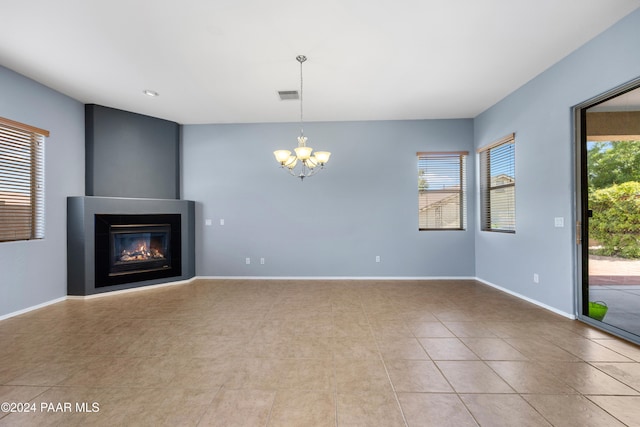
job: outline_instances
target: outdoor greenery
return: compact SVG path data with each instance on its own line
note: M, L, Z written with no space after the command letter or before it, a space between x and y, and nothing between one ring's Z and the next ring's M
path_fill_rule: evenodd
M427 180L425 176L426 174L424 169L419 169L418 185L418 189L421 190L427 190L429 186Z
M593 213L590 219L589 232L590 237L598 241L600 248L595 251L597 254L636 259L640 258L640 141L619 141L590 143L588 159L589 208Z
M588 162L589 184L589 188L594 190L606 188L612 185L633 181L640 182L640 141L619 141L615 142L595 142L589 149Z
M590 220L590 236L597 240L601 245L600 254L605 255L620 256L626 258L640 258L640 182L630 181L594 191L590 195L589 207L593 210L593 216Z

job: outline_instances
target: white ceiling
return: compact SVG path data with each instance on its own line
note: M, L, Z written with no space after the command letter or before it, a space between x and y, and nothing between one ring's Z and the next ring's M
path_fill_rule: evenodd
M94 103L162 118L185 124L204 123L285 122L298 121L299 102L280 100L276 91L299 89L299 65L294 57L302 53L310 59L304 64L304 99L305 121L323 121L446 118L472 118L640 6L639 0L207 0L0 0L3 18L0 27L0 64L34 79L84 103ZM145 88L157 91L161 96L153 98L143 95Z

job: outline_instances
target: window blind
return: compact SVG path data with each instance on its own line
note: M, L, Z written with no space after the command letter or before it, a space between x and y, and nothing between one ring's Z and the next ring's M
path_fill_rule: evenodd
M40 239L44 237L44 138L49 135L48 131L2 118L0 118L0 242L21 240Z
M515 232L516 213L515 208L515 135L511 134L490 145L479 150L481 210L481 226L483 231L490 231Z
M418 216L419 230L462 230L466 228L466 159L469 152L417 152L418 162Z

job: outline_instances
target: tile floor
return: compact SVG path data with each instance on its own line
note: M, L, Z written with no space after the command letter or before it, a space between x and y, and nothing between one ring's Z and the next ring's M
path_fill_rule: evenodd
M32 413L0 412L0 426L94 425L273 426L599 426L640 426L640 348L575 321L566 319L474 281L202 281L86 300L69 300L0 322L0 402L14 402L12 409L31 409Z

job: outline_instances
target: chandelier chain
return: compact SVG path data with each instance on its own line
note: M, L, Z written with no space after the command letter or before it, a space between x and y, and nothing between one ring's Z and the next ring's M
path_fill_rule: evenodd
M303 68L303 63L306 59L306 57L302 56L301 56L297 58L300 63L300 116L301 136L305 135L304 134L304 129L303 131L304 126L303 113L303 73L302 66Z

